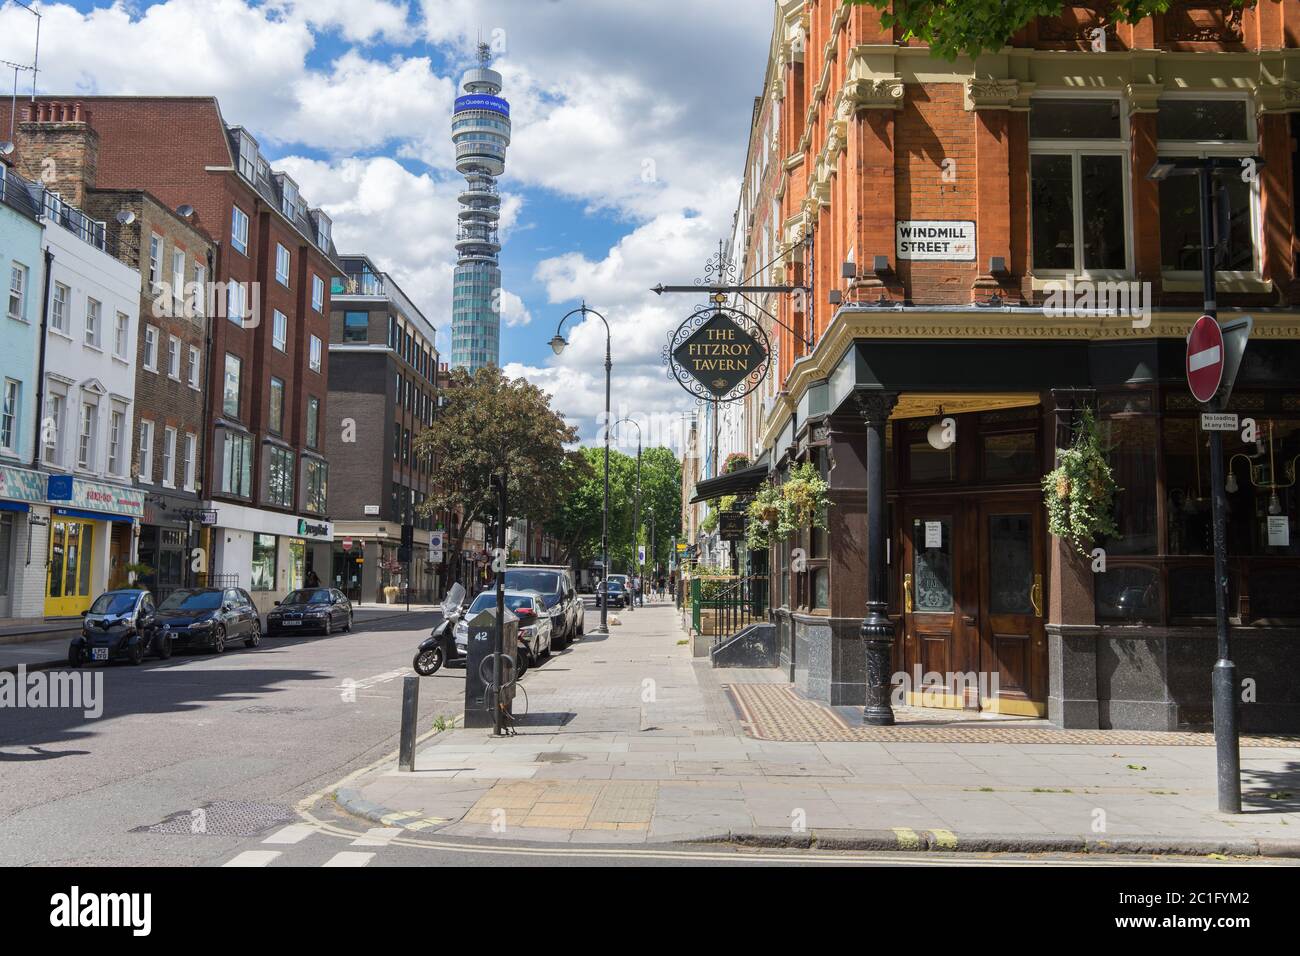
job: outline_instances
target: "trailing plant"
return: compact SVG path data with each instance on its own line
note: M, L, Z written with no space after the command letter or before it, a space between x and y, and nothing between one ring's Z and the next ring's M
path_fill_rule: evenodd
M769 546L772 533L777 531L780 525L783 505L780 489L770 484L764 484L754 495L746 510L748 519L746 529L746 539L748 547L752 550L762 550Z
M736 495L721 496L700 524L700 530L711 535L717 528L719 523L719 517L722 512L730 511L734 509L737 499Z
M1090 556L1090 547L1098 538L1119 536L1113 517L1116 484L1101 442L1095 419L1090 409L1084 408L1079 426L1071 447L1060 453L1058 467L1044 477L1042 485L1050 533L1067 541L1084 557Z
M792 468L790 476L781 486L782 496L788 504L790 521L794 527L790 530L815 527L824 529L826 525L826 511L829 503L827 482L822 478L816 466L809 461Z

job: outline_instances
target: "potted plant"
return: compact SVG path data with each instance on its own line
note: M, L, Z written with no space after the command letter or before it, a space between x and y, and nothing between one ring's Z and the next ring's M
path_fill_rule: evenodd
M127 575L128 582L132 584L139 579L148 577L154 574L154 569L146 563L140 562L132 562L125 565L124 569Z
M1044 477L1042 485L1049 529L1052 534L1068 542L1084 557L1090 557L1090 549L1098 538L1119 536L1113 517L1116 483L1102 447L1095 419L1090 409L1084 408L1072 447L1059 453L1059 465Z
M396 558L391 556L383 560L381 566L382 570L391 578L400 574L402 570L402 565ZM386 604L396 604L401 590L396 585L391 583L383 587L383 592Z
M729 474L750 467L752 463L749 456L740 452L733 452L727 456L721 470L723 474Z

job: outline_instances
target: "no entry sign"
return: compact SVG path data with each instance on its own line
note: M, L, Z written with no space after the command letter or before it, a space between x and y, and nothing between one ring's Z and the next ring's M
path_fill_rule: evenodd
M1221 384L1224 370L1224 353L1222 332L1218 323L1214 318L1204 315L1195 322L1187 341L1186 362L1187 379L1191 393L1198 402L1207 403L1213 399Z

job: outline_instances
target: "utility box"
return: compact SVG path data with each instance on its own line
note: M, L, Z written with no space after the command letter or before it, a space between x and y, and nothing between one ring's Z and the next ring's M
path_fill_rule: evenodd
M511 715L515 688L518 633L519 620L508 608L504 613L501 644L497 645L497 608L492 605L468 621L466 662L464 728L491 728L495 726L492 687L494 666L492 660L493 654L502 653L501 677L504 688L500 696L505 715Z

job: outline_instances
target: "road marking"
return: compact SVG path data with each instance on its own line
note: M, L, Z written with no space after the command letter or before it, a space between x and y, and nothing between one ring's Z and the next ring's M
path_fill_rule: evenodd
M226 863L223 867L264 867L283 854L280 851L244 851Z
M276 845L297 844L317 830L308 824L297 823L288 825L270 836L263 840L263 844Z
M352 841L351 846L386 846L393 837L403 831L401 827L375 827L367 830L365 835Z
M397 678L409 675L413 673L410 667L386 672L345 684L341 684L335 689L354 690L366 689L370 687L389 682Z
M956 836L952 831L944 829L937 829L930 831L935 838L935 842L941 849L955 850L958 845L958 840Z
M386 825L400 823L405 820L410 820L421 816L422 811L416 810L410 811L399 811L388 814L380 818L380 822Z
M322 867L365 867L377 854L350 851L341 851L324 863Z
M913 850L920 848L920 840L915 831L909 828L897 827L891 828L895 835L900 849Z

